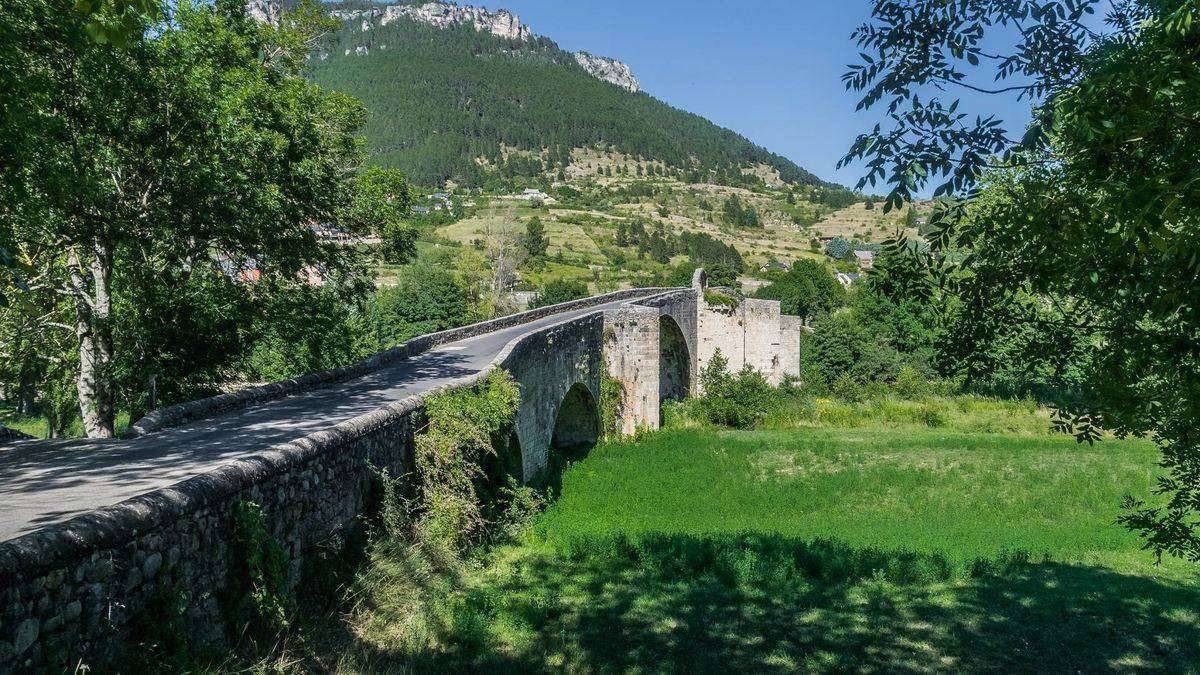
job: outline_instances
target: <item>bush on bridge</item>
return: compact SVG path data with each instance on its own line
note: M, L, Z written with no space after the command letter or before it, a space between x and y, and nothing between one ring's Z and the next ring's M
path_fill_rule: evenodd
M426 402L427 425L416 438L416 470L418 481L418 495L413 507L413 535L420 541L438 541L457 551L461 551L478 542L487 526L479 487L487 478L483 467L488 456L497 454L495 439L511 426L519 404L519 390L511 375L501 370L495 370L482 382L474 387L449 391L430 397Z

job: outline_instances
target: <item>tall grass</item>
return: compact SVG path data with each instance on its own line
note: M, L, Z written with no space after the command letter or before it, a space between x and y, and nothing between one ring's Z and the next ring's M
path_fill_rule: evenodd
M1148 494L1154 485L1156 449L1146 441L1125 441L1086 446L1064 436L967 433L951 429L863 427L849 429L806 428L744 432L678 429L650 436L637 445L605 445L564 476L562 497L538 523L537 533L554 547L568 552L583 539L657 534L720 535L760 533L806 539L825 538L853 545L942 554L962 577L979 558L993 558L1005 550L1020 550L1040 559L1117 563L1139 549L1139 539L1114 523L1124 494Z

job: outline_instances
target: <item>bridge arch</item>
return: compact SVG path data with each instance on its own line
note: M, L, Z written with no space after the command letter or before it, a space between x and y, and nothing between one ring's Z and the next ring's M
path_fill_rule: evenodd
M570 456L585 454L596 444L600 435L600 412L598 403L588 387L582 383L576 383L568 391L560 405L557 412L550 447L555 453Z
M674 318L667 314L662 314L659 319L659 393L660 405L668 401L683 401L692 390L692 356L683 330Z

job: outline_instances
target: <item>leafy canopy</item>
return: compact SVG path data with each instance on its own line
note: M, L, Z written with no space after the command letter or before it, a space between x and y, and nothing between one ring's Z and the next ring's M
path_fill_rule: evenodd
M1102 29L1094 16L1100 4L1092 0L915 0L876 0L873 20L855 31L863 59L844 76L849 87L862 93L860 108L882 106L889 121L858 137L842 163L862 160L868 169L861 185L883 181L892 187L885 208L899 207L931 184L945 200L931 217L933 254L908 267L912 276L928 275L958 299L950 347L978 367L988 359L968 356L998 343L1022 348L1005 357L1045 365L1078 385L1059 400L1061 426L1090 441L1104 428L1120 434L1151 434L1161 446L1168 475L1161 480L1158 499L1131 499L1123 522L1146 535L1146 547L1200 561L1200 440L1194 430L1200 411L1200 300L1194 281L1200 271L1200 72L1200 4L1195 0L1126 0L1108 4ZM970 116L948 92L956 90L1020 96L1034 107L1034 122L1021 133L992 115ZM1010 340L1013 326L1027 327L1044 338ZM1005 35L1014 37L1007 49L996 46ZM991 84L978 79L991 72Z

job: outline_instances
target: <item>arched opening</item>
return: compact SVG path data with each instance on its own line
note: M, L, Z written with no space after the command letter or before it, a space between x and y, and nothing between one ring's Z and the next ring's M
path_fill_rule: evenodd
M520 444L515 428L508 427L492 438L493 453L485 453L480 462L482 485L482 490L491 493L497 493L512 479L519 483L523 481L523 458Z
M559 408L551 441L549 469L549 481L553 487L557 488L563 472L568 464L583 459L597 443L600 435L600 414L596 400L586 385L578 382L569 390Z
M595 445L599 436L600 424L598 405L587 386L578 382L568 392L559 408L551 443L551 447L560 453L573 454L583 449L584 454Z
M691 359L686 340L677 322L671 316L663 315L660 319L660 403L685 400L691 391Z
M524 483L522 450L515 428L510 425L491 438L494 453L484 453L480 463L480 472L476 484L478 497L483 505L485 518L493 521L499 518L508 506L509 487L514 484L518 485Z

